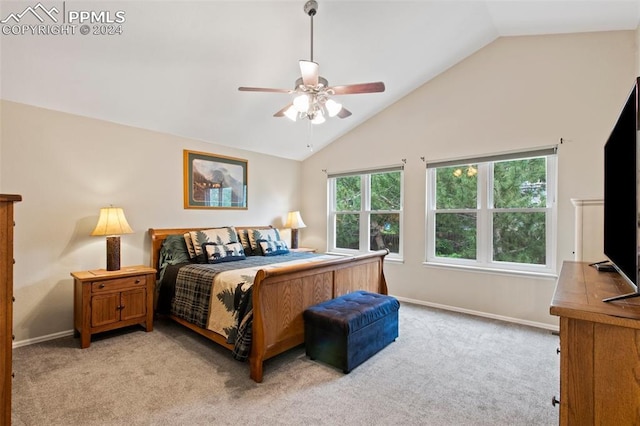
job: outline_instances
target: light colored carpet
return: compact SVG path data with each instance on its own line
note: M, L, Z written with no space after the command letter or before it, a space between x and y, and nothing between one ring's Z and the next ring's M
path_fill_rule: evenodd
M94 337L89 349L79 350L79 340L70 337L14 349L13 425L249 425L258 424L339 425L558 425L558 410L551 406L551 396L558 395L559 377L558 337L548 331L403 303L400 309L400 338L346 376L338 369L307 359L301 346L266 362L264 383L256 384L248 378L248 365L232 359L229 352L184 328L169 321L156 321L154 332L146 333L139 327Z

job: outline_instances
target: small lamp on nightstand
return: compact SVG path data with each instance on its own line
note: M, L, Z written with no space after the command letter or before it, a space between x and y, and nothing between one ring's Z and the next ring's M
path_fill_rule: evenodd
M298 234L298 229L307 227L306 226L302 219L299 211L293 211L288 213L287 220L285 226L287 228L291 228L292 232L291 237L291 249L298 249L298 243L299 239Z
M101 208L98 222L95 228L91 234L93 236L106 236L107 246L107 271L115 271L120 270L120 235L134 232L129 225L126 219L122 208L118 208L111 206L109 207Z

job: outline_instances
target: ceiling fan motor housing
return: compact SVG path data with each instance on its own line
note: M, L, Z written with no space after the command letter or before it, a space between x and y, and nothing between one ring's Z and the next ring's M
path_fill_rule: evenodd
M304 8L305 13L310 16L314 16L317 12L318 6L317 2L314 0L310 0L305 3Z
M306 86L302 78L298 78L295 83L294 90L298 90L299 89L305 92L317 92L321 89L328 88L329 86L328 82L323 76L318 76L318 83L316 87Z

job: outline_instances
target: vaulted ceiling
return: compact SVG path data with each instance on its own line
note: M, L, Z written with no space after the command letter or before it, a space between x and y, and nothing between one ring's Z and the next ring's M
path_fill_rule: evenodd
M74 34L31 35L30 30L15 30L15 15L38 2L0 2L0 20L6 20L0 39L0 94L3 99L297 160L301 160L321 149L458 62L501 36L637 29L640 15L640 0L533 0L363 1L319 0L318 12L314 19L314 60L320 64L320 73L332 86L382 80L386 85L385 93L346 95L338 98L354 114L346 119L330 118L322 125L273 117L274 113L291 101L292 94L238 92L238 86L292 88L300 73L297 61L310 58L310 18L303 12L304 1L174 1L42 2L49 9L55 5L68 22L70 10L108 11L112 20L122 11L121 34L101 35L81 33L78 21ZM22 15L20 24L40 24L34 16ZM4 32L23 31L27 32L9 35ZM98 26L97 31L109 29Z

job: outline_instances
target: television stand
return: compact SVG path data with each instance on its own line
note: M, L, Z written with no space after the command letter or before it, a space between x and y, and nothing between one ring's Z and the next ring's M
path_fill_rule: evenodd
M550 308L550 313L560 317L560 403L559 426L604 424L611 425L637 425L640 411L640 381L637 376L640 363L640 300L634 299L618 304L603 303L601 299L614 297L628 291L628 285L619 274L600 274L586 263L564 261Z

